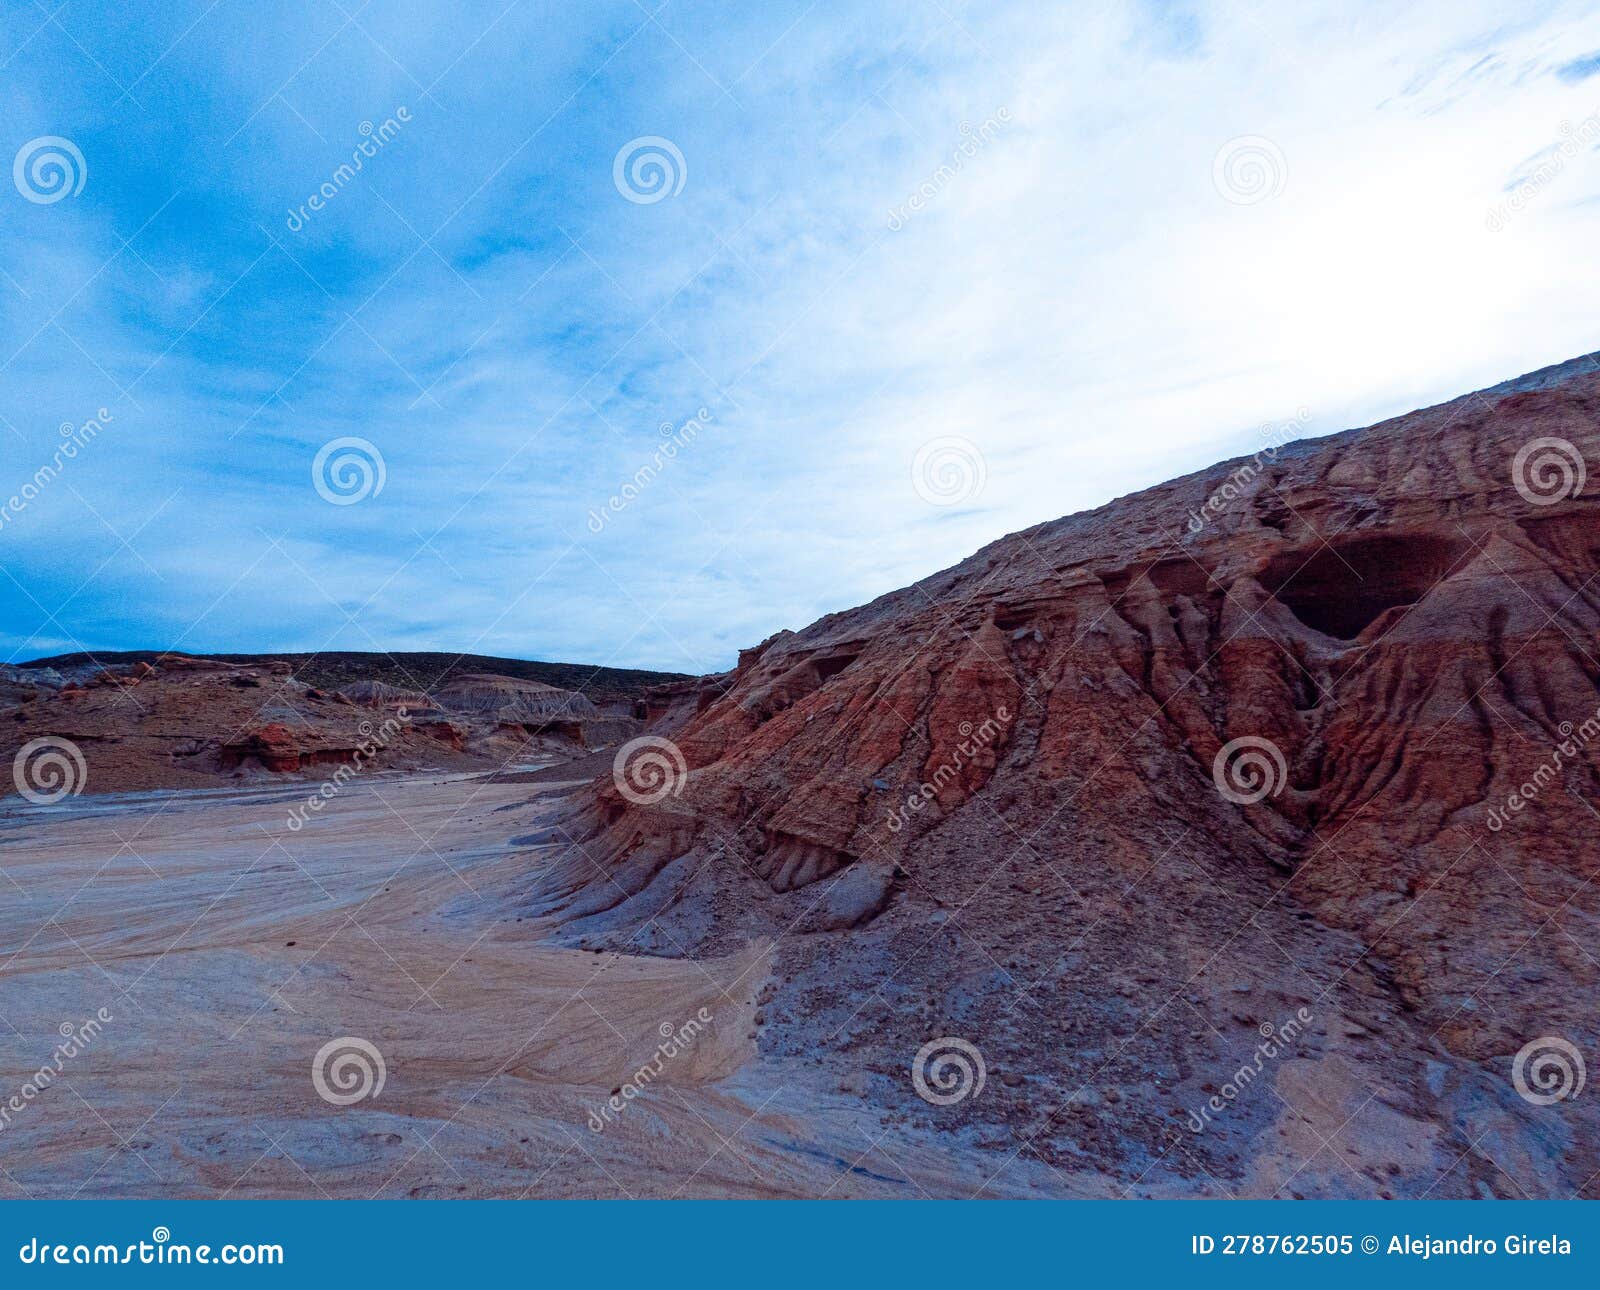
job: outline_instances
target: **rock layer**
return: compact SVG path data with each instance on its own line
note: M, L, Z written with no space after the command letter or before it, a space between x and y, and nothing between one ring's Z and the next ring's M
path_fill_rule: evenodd
M647 707L684 758L670 794L645 803L614 775L574 801L562 830L573 844L528 899L561 940L676 955L725 953L755 937L777 937L782 987L767 1009L762 1052L838 1067L896 1115L934 1113L903 1095L906 1063L930 1036L963 1035L1013 1076L959 1109L960 1124L1061 1167L1091 1159L1132 1187L1332 1194L1566 1194L1596 1187L1596 1123L1582 1100L1538 1108L1513 1091L1515 1055L1534 1039L1557 1036L1600 1061L1596 790L1600 783L1600 498L1581 467L1600 467L1600 364L1585 358L1366 429L1268 450L995 542L953 569L745 652L733 674ZM1184 1127L1273 1027L1305 1010L1313 1017L1249 1098L1229 1099L1220 1127ZM1340 1136L1327 1170L1290 1164L1305 1124Z
M176 654L156 654L123 664L70 663L58 668L31 666L0 669L0 756L16 773L0 777L0 794L10 794L29 782L24 751L41 740L64 741L83 765L72 777L78 791L95 794L133 790L210 787L263 774L319 776L341 766L368 770L469 769L494 771L526 764L566 761L637 731L637 721L608 713L583 694L520 678L454 672L433 694L369 679L332 693L301 681L288 661L269 660L254 666ZM631 709L631 699L607 700L607 706Z

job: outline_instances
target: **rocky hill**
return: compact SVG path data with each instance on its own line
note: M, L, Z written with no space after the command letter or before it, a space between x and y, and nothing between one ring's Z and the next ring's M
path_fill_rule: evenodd
M283 664L300 682L327 690L343 690L362 682L378 682L398 688L433 691L459 675L488 674L530 681L580 693L595 702L635 701L648 687L684 681L682 674L438 652L397 651L393 652L322 651L313 653L211 654L194 656L243 668L268 668ZM68 654L30 661L24 667L66 670L88 666L122 666L156 660L159 650Z
M571 760L637 732L639 699L662 675L589 669L580 679L593 687L594 696L523 677L461 670L467 659L445 659L435 668L418 664L428 688L389 684L372 674L416 677L415 656L265 657L242 660L145 652L138 655L77 655L0 668L0 750L14 773L0 783L0 796L57 787L34 781L63 775L77 794L213 787L266 776L326 777L339 770L515 770ZM524 668L577 676L582 668L528 663ZM306 678L342 678L361 675L341 689L324 688Z
M908 1119L1139 1193L1336 1195L1596 1195L1600 1140L1592 1098L1540 1099L1541 1088L1600 1052L1600 848L1600 489L1600 362L1585 358L1360 431L1279 446L997 541L959 565L857 609L769 639L570 806L552 834L573 844L530 890L524 910L565 943L697 958L770 938L774 973L759 1016L761 1053L857 1091L887 1121ZM981 1053L988 1080L952 1106L910 1096L905 1072L925 1045L954 1037Z

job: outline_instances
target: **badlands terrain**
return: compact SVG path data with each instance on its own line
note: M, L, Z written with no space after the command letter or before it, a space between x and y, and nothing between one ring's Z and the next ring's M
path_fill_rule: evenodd
M1586 357L1360 431L1284 445L1002 539L925 581L746 650L733 672L699 679L417 656L75 657L0 669L0 750L16 767L62 740L78 753L48 766L78 789L0 798L0 1105L0 1189L11 1195L1600 1197L1600 1118L1582 1081L1600 1049L1600 500L1600 362Z

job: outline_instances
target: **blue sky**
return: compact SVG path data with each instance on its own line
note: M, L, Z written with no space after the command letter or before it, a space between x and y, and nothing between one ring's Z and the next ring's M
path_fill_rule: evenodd
M738 648L915 580L1001 535L1256 448L1265 422L1327 434L1600 347L1593 231L1600 185L1600 18L1591 5L1473 3L1394 5L811 3L388 3L383 0L177 0L157 6L5 0L0 23L0 152L16 161L0 209L0 660L75 649L443 649L704 672L730 665ZM355 502L312 468L325 444L351 438L382 462L382 488ZM62 432L108 415L78 455L61 463ZM954 439L954 495L927 473ZM17 507L5 506L49 462L60 466Z

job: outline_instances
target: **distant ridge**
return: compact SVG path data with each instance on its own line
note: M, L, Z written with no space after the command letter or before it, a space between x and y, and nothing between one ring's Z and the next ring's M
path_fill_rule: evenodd
M322 689L337 690L361 681L376 681L402 688L432 691L456 675L488 673L538 682L581 693L593 700L633 699L650 686L687 679L686 674L563 663L554 663L446 652L372 652L326 651L308 653L198 654L190 656L246 666L264 666L273 662L287 663L299 680ZM28 661L22 667L63 669L97 664L120 665L154 661L163 651L78 652Z

